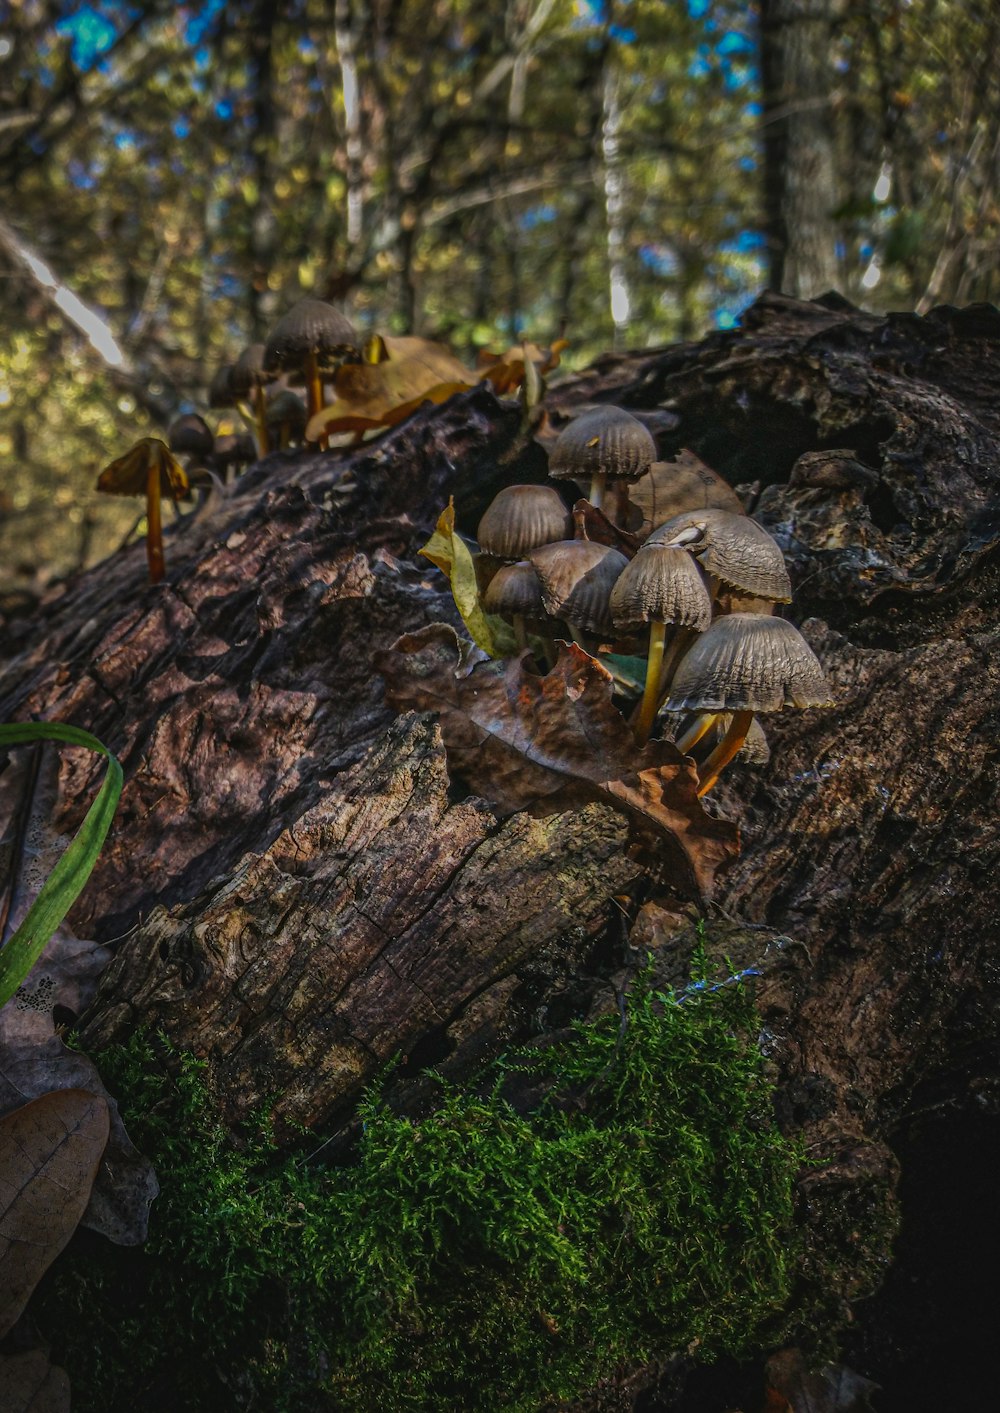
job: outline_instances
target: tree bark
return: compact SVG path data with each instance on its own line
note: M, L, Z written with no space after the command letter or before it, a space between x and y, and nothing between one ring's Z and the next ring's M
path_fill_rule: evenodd
M376 443L353 452L276 453L248 473L208 519L186 522L168 537L166 582L144 586L140 545L51 591L33 618L0 626L0 721L39 716L93 729L123 760L127 785L112 837L73 919L79 933L114 942L117 953L83 1033L93 1045L150 1024L207 1059L210 1085L231 1119L268 1100L280 1121L334 1127L348 1121L361 1089L397 1051L408 1057L394 1081L393 1102L413 1103L428 1064L462 1079L482 1056L608 1007L648 948L662 982L684 981L697 910L680 896L669 867L650 868L631 850L625 817L602 803L500 817L450 765L433 715L392 713L372 661L402 633L454 615L440 579L414 554L451 493L468 532L498 485L543 477L541 450L521 439L519 411L482 388L414 416ZM874 318L838 300L809 304L768 295L748 312L742 329L641 356L612 356L549 393L552 418L604 397L653 418L664 457L686 446L728 477L784 548L796 594L792 611L835 684L835 708L769 720L770 764L726 772L711 809L740 823L743 849L704 915L712 954L760 973L754 986L784 1121L801 1132L811 1161L801 1184L808 1255L832 1227L841 1233L840 1265L827 1263L833 1324L885 1273L897 1200L899 1136L930 1094L960 1116L1000 1084L997 897L1000 795L994 727L1000 683L1000 314L985 306ZM56 828L68 833L85 811L91 762L66 752Z
M836 252L837 232L833 214L838 206L831 50L833 35L833 0L761 0L761 59L765 169L765 220L768 242L771 288L799 298L812 298L840 286L839 263Z

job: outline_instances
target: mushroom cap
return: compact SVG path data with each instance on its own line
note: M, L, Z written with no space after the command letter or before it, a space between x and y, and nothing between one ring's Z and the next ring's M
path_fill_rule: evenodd
M256 460L257 452L253 437L246 433L220 435L215 438L213 450L213 460L217 466L248 464Z
M624 555L613 548L590 541L566 540L536 548L527 557L537 571L542 587L542 598L547 613L593 633L614 631L610 610L610 595L617 579L628 563Z
M265 345L261 343L247 345L230 369L229 384L231 392L238 397L245 397L266 380L264 359Z
M683 511L658 527L647 539L645 545L681 543L698 559L703 569L740 593L777 602L791 602L791 585L781 550L776 541L759 525L747 516L717 509Z
M572 533L573 524L572 515L555 489L549 486L515 485L501 490L484 513L477 530L477 539L482 550L503 559L519 560L529 551L541 545L567 539Z
M553 444L549 457L549 473L553 478L588 479L598 473L618 480L635 481L646 472L656 457L656 448L651 434L639 420L623 409L609 405L597 408L576 418L567 425Z
M265 422L269 429L280 427L283 423L287 423L292 431L298 436L304 432L308 418L306 405L298 395L289 389L282 389L266 400L265 408Z
M693 628L702 633L709 626L712 616L712 604L705 582L693 559L684 549L655 545L641 548L622 572L615 585L609 604L615 627L626 633L651 620Z
M488 612L511 618L515 614L537 619L544 617L541 583L534 567L527 560L505 565L493 576L485 593L483 603Z
M766 615L739 613L717 618L694 643L675 671L667 710L772 712L788 705L801 708L833 705L832 696L821 665L797 629L786 620Z
M184 469L161 439L144 437L127 452L110 463L100 472L96 489L103 493L123 495L143 495L147 494L150 472L159 469L160 493L180 497L188 492L189 482Z
M214 441L213 435L206 421L197 414L185 414L173 420L168 428L168 443L171 451L203 456L208 455L212 452Z
M335 358L357 350L358 336L352 325L340 311L324 301L313 298L302 298L282 316L271 331L264 351L264 367L270 371L297 371L301 369L307 355L312 351L320 361Z
M211 380L208 391L208 406L213 409L228 408L234 406L235 396L231 382L232 364L223 364L218 367Z

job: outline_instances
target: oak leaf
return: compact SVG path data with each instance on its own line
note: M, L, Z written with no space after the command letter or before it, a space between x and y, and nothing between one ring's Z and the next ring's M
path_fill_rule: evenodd
M698 799L696 770L670 742L654 741L640 749L612 700L614 680L598 662L574 644L561 644L555 666L543 676L529 669L525 656L470 666L460 638L448 624L433 624L418 632L402 636L390 649L376 655L375 663L385 680L387 701L398 709L437 712L451 770L503 815L521 810L558 811L596 800L623 810L646 838L667 850L672 867L670 882L688 897L709 895L716 872L738 853L738 831L734 823L709 816Z
M109 1133L108 1107L103 1098L79 1089L65 1089L41 1096L0 1120L0 1336L12 1328L42 1275L70 1239L84 1213Z
M70 1386L67 1374L62 1368L51 1365L47 1356L42 1350L33 1349L10 1356L0 1356L0 1407L7 1413L70 1413Z

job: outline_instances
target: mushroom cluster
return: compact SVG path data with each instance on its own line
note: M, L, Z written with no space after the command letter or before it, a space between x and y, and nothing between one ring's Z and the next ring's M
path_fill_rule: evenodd
M780 547L762 527L743 513L733 492L711 472L695 477L686 463L672 481L669 464L657 462L654 438L640 420L621 408L601 405L572 420L550 449L550 477L588 487L591 497L569 509L551 486L515 486L504 489L486 510L478 529L485 609L512 622L519 648L526 649L529 630L543 646L562 636L616 665L621 654L634 655L638 644L645 658L641 695L632 723L638 744L646 742L663 712L675 719L677 748L696 759L699 796L711 790L725 766L738 755L760 763L770 754L758 715L783 709L829 706L833 700L820 664L798 630L774 611L791 600L791 585ZM628 531L636 519L628 487L655 475L657 496L672 514L641 537ZM588 525L599 529L601 542L588 537Z

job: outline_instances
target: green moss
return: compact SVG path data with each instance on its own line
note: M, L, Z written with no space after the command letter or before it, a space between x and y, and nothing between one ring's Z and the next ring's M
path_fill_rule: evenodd
M775 1130L748 1000L733 988L669 997L642 987L632 996L623 1028L616 1017L582 1026L560 1047L520 1055L494 1067L474 1094L441 1084L437 1109L417 1122L393 1114L373 1095L362 1104L363 1132L353 1166L323 1168L305 1152L277 1154L263 1131L233 1137L216 1120L194 1063L183 1060L174 1079L141 1043L100 1056L102 1070L120 1095L134 1140L155 1160L163 1188L146 1248L134 1253L93 1249L58 1262L38 1314L58 1360L72 1372L76 1413L256 1407L271 1410L533 1410L580 1393L617 1369L693 1346L705 1357L745 1350L787 1299L796 1149ZM552 1084L547 1098L526 1115L503 1096L524 1088L525 1072L533 1084Z

